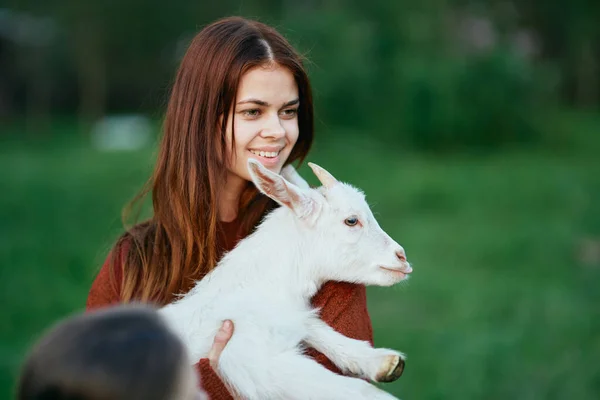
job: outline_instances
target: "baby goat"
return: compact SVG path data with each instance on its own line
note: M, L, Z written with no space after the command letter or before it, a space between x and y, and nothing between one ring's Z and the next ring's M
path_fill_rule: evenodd
M268 170L252 158L247 165L256 188L283 206L269 213L255 231L224 256L216 268L196 284L190 292L160 310L163 316L184 341L194 360L206 357L215 335L223 320L232 319L236 331L219 358L218 372L229 389L244 399L257 400L273 399L356 399L383 400L396 398L364 380L383 382L395 380L401 375L404 364L404 354L393 350L373 347L367 342L346 338L318 318L318 310L312 309L310 300L324 282L331 280L383 286L390 286L404 279L412 271L403 248L381 229L360 191L347 184L339 182L328 172L315 164L308 163L323 186L312 190L291 166L278 175ZM337 375L303 354L302 346L309 346L324 354L344 372L355 377Z

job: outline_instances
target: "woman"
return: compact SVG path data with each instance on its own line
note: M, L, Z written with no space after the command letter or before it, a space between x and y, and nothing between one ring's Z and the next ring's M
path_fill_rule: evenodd
M89 309L110 304L138 300L155 302L160 305L170 302L176 294L186 292L215 266L221 255L249 233L275 204L268 198L258 193L247 172L247 158L255 158L277 174L286 164L305 159L313 139L313 108L310 84L298 54L278 32L264 24L235 17L223 19L208 26L195 37L182 60L169 101L158 159L153 176L142 195L152 191L154 214L151 219L134 227L124 234L116 244L92 286L87 305ZM364 286L329 281L313 299L313 306L321 308L322 319L346 336L372 342L372 333ZM202 359L198 365L202 383L212 399L231 399L207 360ZM311 355L329 369L339 372L324 356L313 351Z

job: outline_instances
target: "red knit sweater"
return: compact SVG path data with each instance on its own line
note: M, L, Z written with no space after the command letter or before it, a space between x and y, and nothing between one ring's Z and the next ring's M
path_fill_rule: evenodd
M365 286L338 282L327 282L312 299L313 306L321 308L321 318L337 331L351 338L368 341L373 345L373 335L371 322L367 307ZM120 250L119 262L115 266L115 287L110 278L110 254L95 279L90 290L86 308L89 310L120 303L120 285L122 274L122 264L129 246L123 246ZM208 359L201 359L196 366L199 372L202 386L209 395L211 400L234 400L210 365ZM221 252L231 250L240 238L238 234L238 226L235 221L231 223L223 223L218 243ZM335 372L341 373L325 356L309 348L308 354L327 368Z

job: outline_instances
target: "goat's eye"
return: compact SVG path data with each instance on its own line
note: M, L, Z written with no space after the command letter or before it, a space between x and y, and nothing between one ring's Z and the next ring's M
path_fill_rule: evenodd
M346 219L345 219L344 223L348 226L355 226L359 222L358 218L354 217L350 217Z

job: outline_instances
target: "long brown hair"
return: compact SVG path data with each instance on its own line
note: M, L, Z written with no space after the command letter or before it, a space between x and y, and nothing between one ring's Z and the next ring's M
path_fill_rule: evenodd
M226 152L225 137L227 118L234 103L239 82L244 73L254 67L274 62L289 69L295 78L299 93L299 108L298 112L299 138L286 163L302 161L309 151L313 138L313 106L310 84L300 57L284 37L268 25L238 17L232 17L213 22L195 36L182 60L170 95L157 162L153 175L142 192L134 199L133 204L142 199L151 191L154 213L150 220L135 226L122 236L113 250L113 267L119 256L119 246L126 242L130 244L124 261L121 294L121 301L144 300L166 305L176 294L187 292L195 280L201 278L216 266L218 254L216 241L218 225L219 183L226 179ZM241 197L238 216L244 236L256 225L264 214L274 207L274 203L259 193L250 182Z

